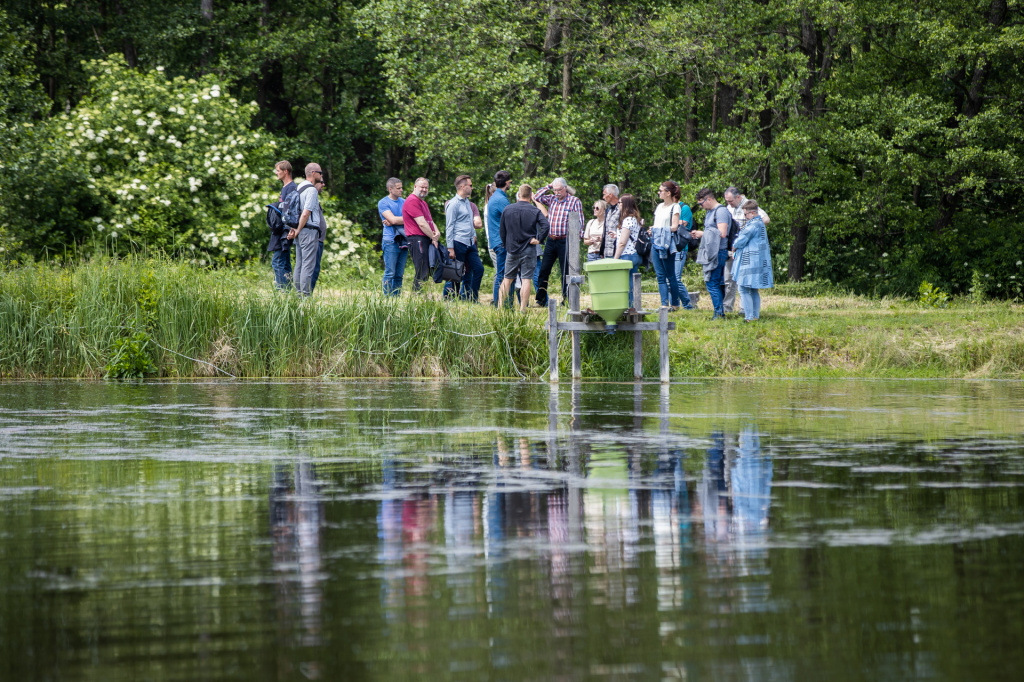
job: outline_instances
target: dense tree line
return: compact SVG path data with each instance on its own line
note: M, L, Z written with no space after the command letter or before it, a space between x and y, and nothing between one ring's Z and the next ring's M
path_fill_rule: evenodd
M562 174L583 194L596 197L601 184L614 181L651 204L658 182L676 178L690 197L697 187L737 185L768 208L780 276L836 281L860 292L912 292L924 278L958 293L977 286L995 295L1020 295L1024 233L1014 216L1021 202L1024 91L1019 56L1024 40L1020 0L929 0L896 4L875 0L743 0L673 4L646 0L322 0L292 4L276 0L86 0L65 2L8 0L0 89L15 94L0 106L5 131L16 120L44 121L73 111L91 92L87 60L119 58L140 72L162 66L169 76L216 76L239 102L256 102L252 126L273 135L296 163L314 158L324 166L330 187L349 213L375 233L374 204L388 176L432 178L440 201L455 175L466 171L482 179L503 166L536 183ZM51 229L76 239L58 220ZM8 184L17 162L5 159Z

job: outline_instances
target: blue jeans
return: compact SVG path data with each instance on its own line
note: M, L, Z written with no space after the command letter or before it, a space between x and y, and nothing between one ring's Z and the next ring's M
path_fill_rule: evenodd
M318 242L317 257L311 280L310 293L314 290L320 273L321 261L324 248L324 242Z
M494 246L495 264L495 275L493 285L493 296L492 305L496 307L498 305L500 285L504 277L504 271L506 259L506 251L502 245Z
M749 321L759 320L760 304L760 298L759 289L740 285L739 288L745 319Z
M382 281L383 291L385 295L399 296L402 288L405 267L409 252L408 248L401 248L391 239L385 239L382 243L384 270Z
M455 296L457 290L460 298L464 300L479 301L479 291L484 271L483 265L479 255L477 244L468 245L455 241L453 245L456 260L462 261L466 266L466 273L461 283L461 289L458 289L456 284L449 282L445 283L442 295L446 298Z
M598 253L590 253L588 252L586 256L586 262L590 262L602 259L602 255Z
M678 287L679 283L675 271L676 254L671 254L655 250L650 256L657 276L660 298L662 306L679 306L681 302Z
M705 277L706 285L714 310L713 318L724 317L723 301L724 299L724 270L728 254L727 250L721 250L718 255L718 262L716 268Z
M621 259L631 261L633 265L629 274L629 284L630 288L629 293L629 303L630 307L639 308L643 306L639 300L636 306L634 304L634 293L635 293L639 296L640 292L634 292L633 288L633 274L637 273L642 262L642 259L639 255L635 254L623 255L622 254Z
M687 289L683 281L682 276L687 256L685 251L676 253L675 272L683 308L688 310L694 308Z
M282 290L290 288L292 272L291 257L291 253L290 249L281 249L283 250L273 251L271 263L275 278L275 286Z

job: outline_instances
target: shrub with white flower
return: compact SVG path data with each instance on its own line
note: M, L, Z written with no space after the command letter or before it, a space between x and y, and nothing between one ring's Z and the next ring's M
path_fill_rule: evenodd
M19 187L32 187L33 201L14 206L22 216L0 209L0 223L23 223L12 227L27 235L24 246L37 253L77 243L82 251L124 252L142 245L175 253L188 249L196 260L215 262L242 260L262 252L268 235L262 208L276 199L280 188L270 172L280 153L271 135L254 131L249 125L258 108L252 103L241 103L228 95L228 85L212 74L198 79L168 78L160 68L147 72L129 68L120 57L88 64L91 92L71 111L35 128L33 144L27 144L17 166L4 169ZM47 168L45 182L39 182L39 168Z

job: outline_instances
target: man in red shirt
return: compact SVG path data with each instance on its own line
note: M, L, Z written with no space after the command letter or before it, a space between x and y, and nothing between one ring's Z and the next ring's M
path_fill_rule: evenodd
M431 246L437 247L440 233L433 221L429 207L425 202L425 198L429 192L429 180L421 177L415 181L413 191L406 200L402 208L402 216L410 253L415 267L414 290L418 291L430 276L429 257L429 250Z

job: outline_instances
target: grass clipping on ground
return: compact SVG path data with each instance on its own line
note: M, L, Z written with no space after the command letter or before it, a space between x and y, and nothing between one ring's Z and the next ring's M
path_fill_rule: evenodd
M210 270L163 259L96 260L66 267L39 265L5 268L0 279L0 377L15 378L118 376L118 367L144 368L153 377L233 376L238 377L542 377L547 369L546 310L533 308L525 315L480 304L440 301L439 286L430 284L426 293L386 298L373 289L325 282L310 300L274 290L269 270ZM712 322L706 295L695 310L671 314L678 328L669 334L672 376L796 376L1024 378L1024 318L1021 306L1003 302L976 303L956 299L948 308L928 308L914 301L843 296L789 296L764 292L760 323L744 324L740 315ZM583 372L587 378L632 379L632 334L583 334ZM645 333L644 375L658 376L657 336ZM655 283L645 281L644 305L651 310L659 304ZM569 335L564 333L560 348L560 371L569 372ZM127 338L132 352L145 358L124 357Z

